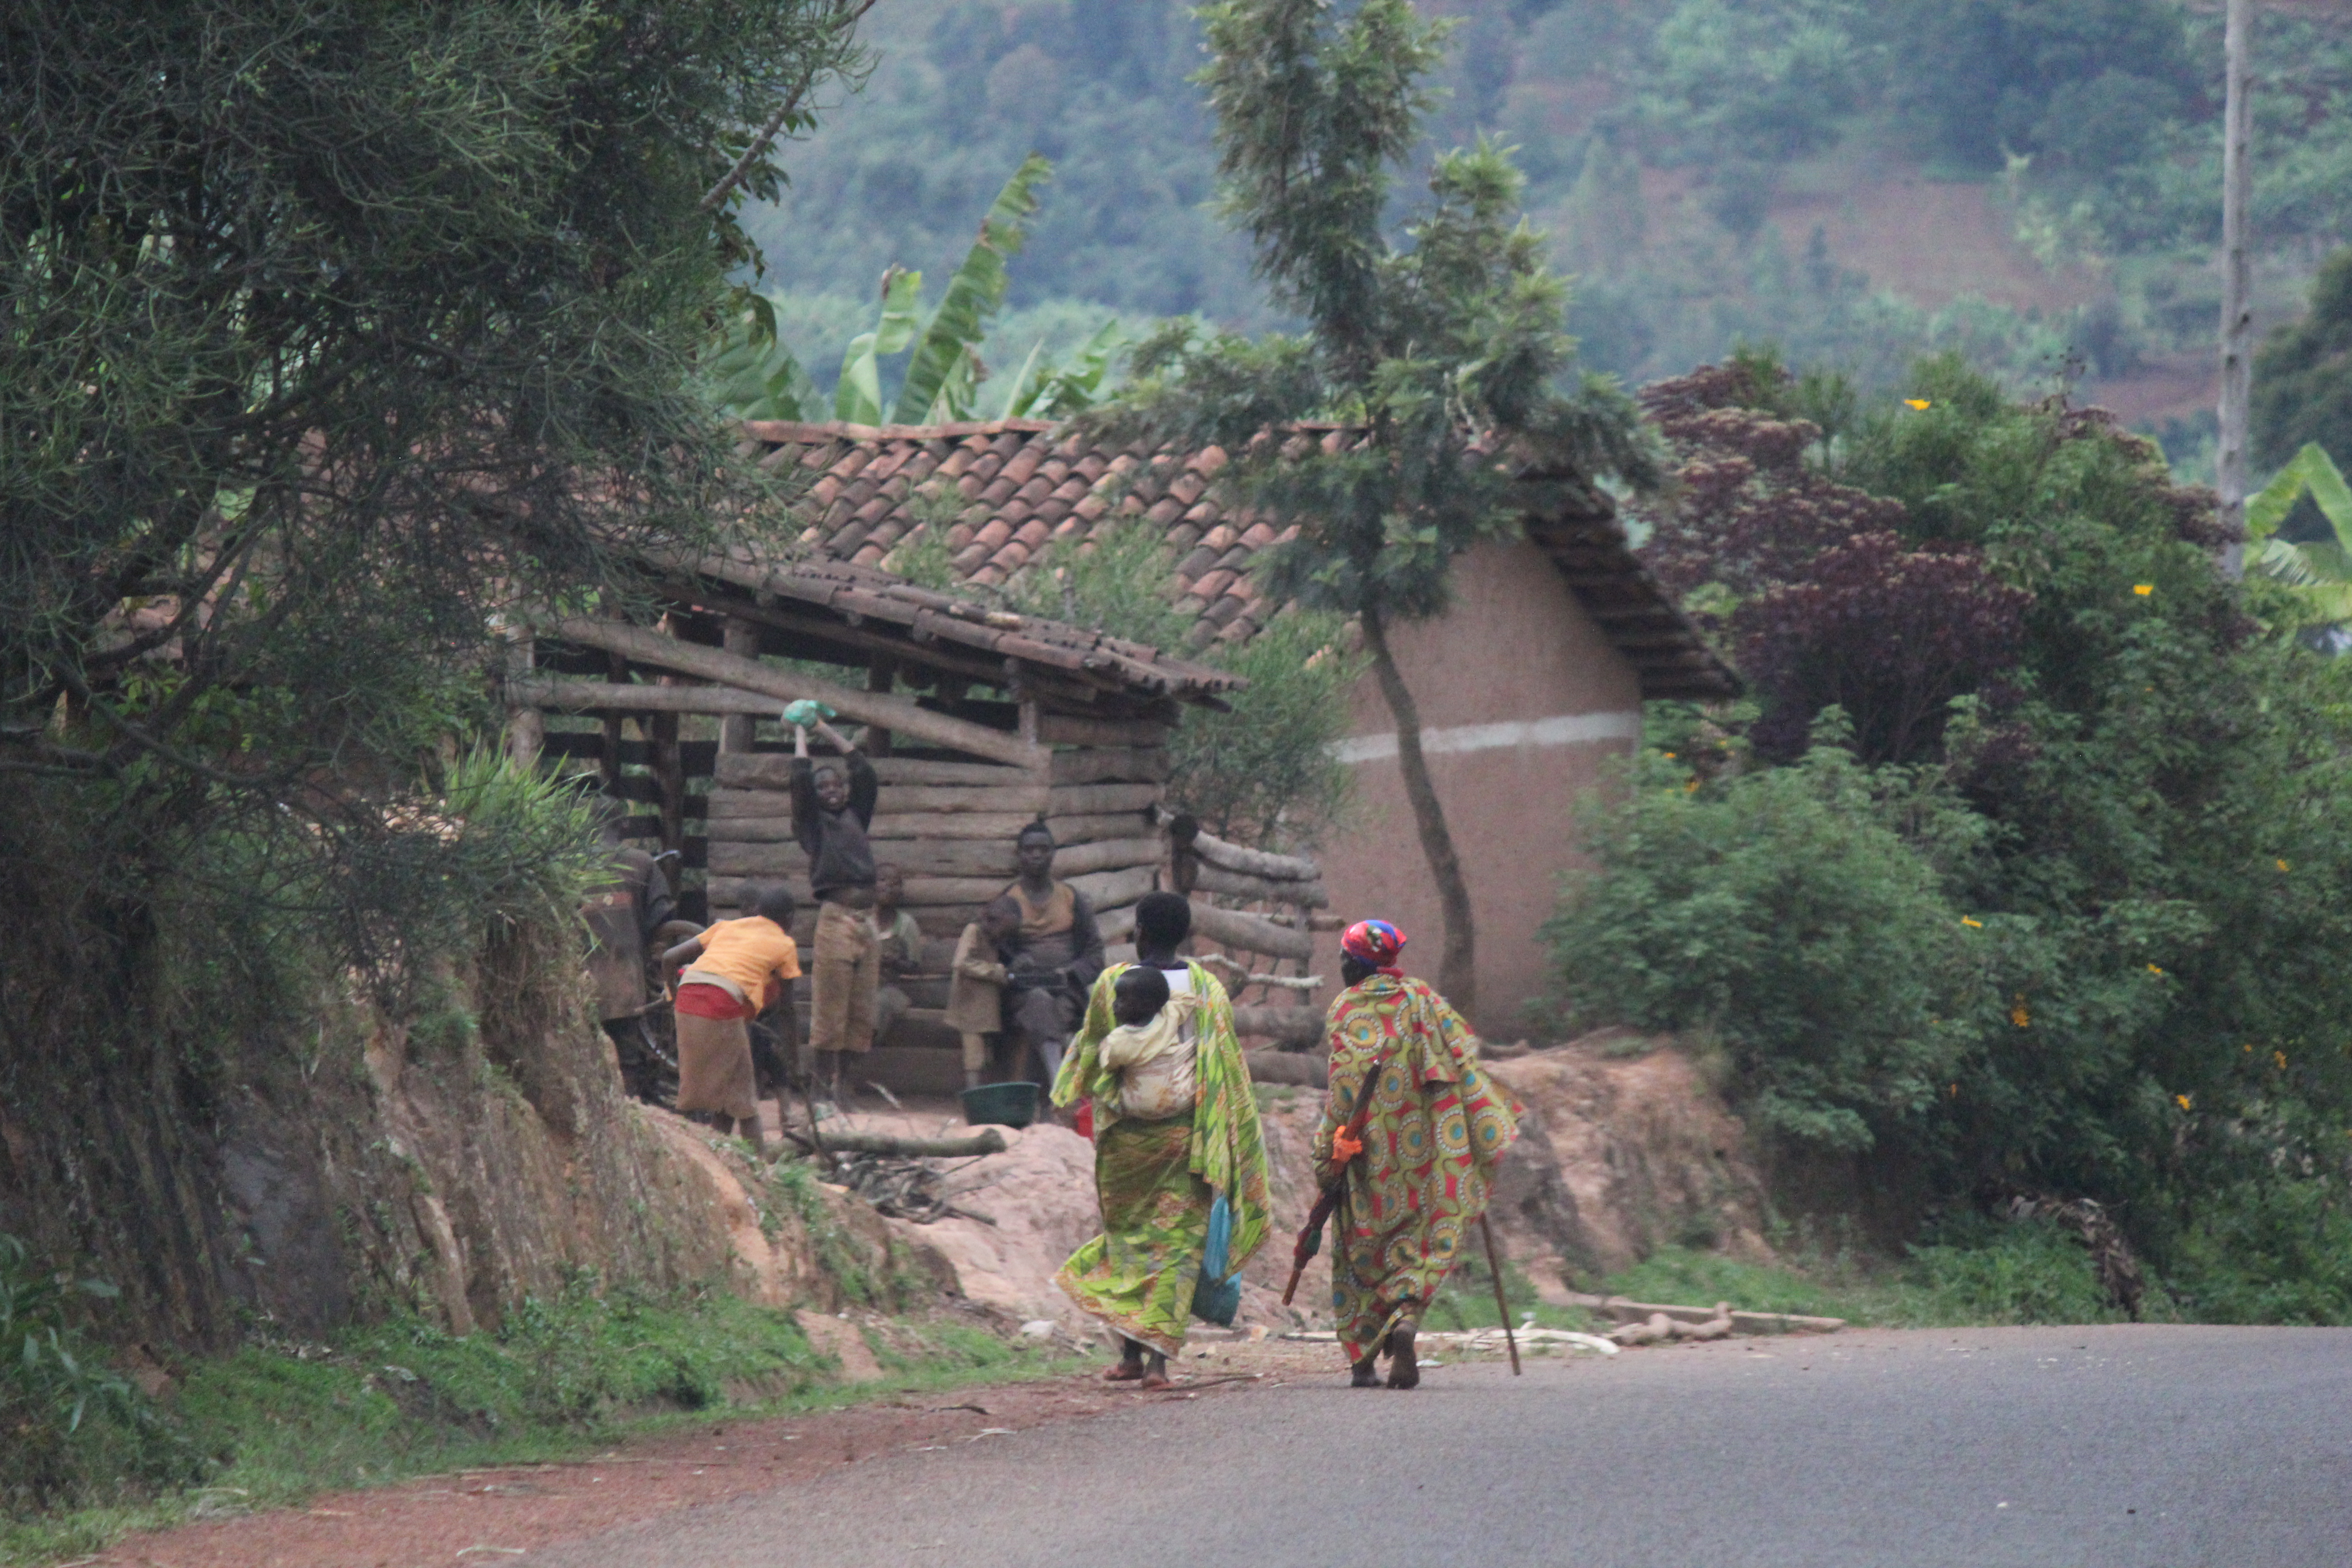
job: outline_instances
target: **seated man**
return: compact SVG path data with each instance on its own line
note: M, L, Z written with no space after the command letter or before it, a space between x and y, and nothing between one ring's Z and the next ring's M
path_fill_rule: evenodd
M905 888L904 871L894 864L877 867L872 920L877 944L880 986L877 993L872 1038L877 1047L887 1045L893 1027L912 1006L912 998L899 983L918 977L922 968L923 937L916 920L902 908Z
M1089 989L1103 968L1103 946L1090 904L1082 893L1051 876L1056 847L1051 830L1040 820L1023 829L1015 844L1020 878L1005 890L1021 908L1021 925L1006 947L1005 1028L1013 1047L1008 1067L1020 1071L1026 1053L1034 1053L1043 1072L1037 1082L1051 1084L1058 1074L1064 1051L1084 1016Z

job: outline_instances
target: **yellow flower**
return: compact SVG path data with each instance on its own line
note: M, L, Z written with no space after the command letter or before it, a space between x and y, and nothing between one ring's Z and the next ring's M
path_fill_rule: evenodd
M2283 1050L2273 1050L2273 1060L2278 1069L2284 1071L2287 1066L2287 1059Z
M1664 752L1663 755L1666 760L1672 760L1675 758L1678 753L1669 751Z
M2284 858L2278 858L2275 862L2278 869L2283 873L2290 870L2289 862Z
M1695 777L1686 783L1686 793L1694 793L1700 785L1700 781Z
M1977 929L1983 929L1983 923L1976 919L1969 917L1961 917L1961 923L1965 926Z
M2185 1111L2192 1110L2193 1106L2192 1097L2186 1094L2175 1095L2176 1101L2179 1108Z
M2133 591L2136 595L2144 596L2153 595L2154 584L2135 584Z
M2010 1016L2014 1026L2020 1028L2024 1028L2030 1026L2031 1017L2025 996L2020 993L2014 999L2013 1006Z
M2254 1048L2252 1043L2248 1043L2243 1046L2242 1049L2245 1054L2252 1054Z
M1948 1086L1948 1093L1951 1098L1957 1098L1958 1091L1958 1085L1955 1082Z
M2153 963L2149 963L2145 966L2149 973L2161 976L2167 973L2160 967Z
M1930 400L1915 398L1906 398L1903 400L1906 405L1915 410L1926 410L1932 405Z

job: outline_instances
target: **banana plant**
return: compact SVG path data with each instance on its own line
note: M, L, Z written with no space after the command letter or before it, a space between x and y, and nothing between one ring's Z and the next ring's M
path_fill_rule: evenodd
M2332 624L2352 621L2352 490L2334 461L2317 443L2306 444L2267 486L2246 501L2246 567L2292 584L2323 619ZM2277 538L2276 532L2298 500L2308 492L2335 533L2332 540L2295 544Z
M875 329L854 338L845 353L835 400L835 416L841 421L871 426L881 423L879 359L904 352L918 330L917 313L920 303L922 273L893 267L884 273L881 314Z
M745 289L733 324L703 366L713 402L730 417L744 420L803 420L821 405L821 395L803 366L777 337L772 305L768 300Z
M951 278L911 360L893 413L894 424L928 424L969 417L983 368L977 354L991 319L1002 306L1009 287L1008 261L1026 242L1026 222L1039 205L1034 188L1050 177L1052 164L1034 153L1026 158L996 196L971 249Z
M1038 207L1036 188L1051 176L1050 161L1032 153L998 193L971 248L928 321L919 320L923 273L893 266L884 274L877 325L849 343L833 400L832 417L869 426L884 423L881 362L914 349L887 421L898 425L929 425L972 418L986 367L979 351L1009 289L1008 263L1026 241L1026 222ZM777 336L772 302L745 289L735 322L706 364L706 375L721 411L740 419L802 420L821 416L822 399L810 377ZM1003 416L1066 417L1094 405L1121 341L1116 321L1106 324L1063 365L1034 348L1007 393Z
M1009 388L1001 417L1063 418L1088 410L1099 400L1103 381L1123 341L1118 322L1115 320L1107 322L1073 353L1066 365L1059 365L1044 354L1042 340L1033 348Z

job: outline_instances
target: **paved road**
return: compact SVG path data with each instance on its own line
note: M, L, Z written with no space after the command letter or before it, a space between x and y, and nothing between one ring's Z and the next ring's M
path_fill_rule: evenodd
M947 1568L2334 1568L2352 1563L2352 1331L2116 1328L1853 1333L1805 1341L1749 1341L1531 1366L1520 1381L1494 1365L1444 1367L1413 1395L1349 1391L1339 1379L1151 1405L848 1467L827 1482L676 1514L532 1560L563 1568L815 1568L936 1563Z

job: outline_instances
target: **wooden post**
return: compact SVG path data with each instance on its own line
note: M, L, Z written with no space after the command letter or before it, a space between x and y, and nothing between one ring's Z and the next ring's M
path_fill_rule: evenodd
M681 717L675 713L656 713L639 721L650 729L652 773L658 789L661 841L664 851L682 851L684 847L685 783L679 736Z
M530 770L537 767L544 744L545 722L542 711L528 702L510 700L508 710L507 742L509 759L517 769ZM535 639L527 633L516 638L510 648L508 663L508 679L511 684L528 679L535 664Z
M2229 537L2220 557L2224 574L2233 578L2242 574L2244 505L2249 489L2249 451L2252 327L2248 226L2252 79L2248 34L2253 0L2227 0L2225 26L2226 83L2223 172L2223 278L2221 326L2221 368L2216 476L2222 523Z
M870 692L887 696L894 692L896 666L894 660L886 657L877 657L869 666L866 689ZM887 727L867 725L863 739L863 750L869 758L889 756L892 745L892 731Z
M757 721L752 715L726 715L721 721L719 749L724 754L744 754L753 752ZM759 651L760 629L756 623L740 616L730 616L725 619L722 633L724 651L746 658L756 658Z
M623 783L622 749L625 738L623 715L616 711L608 711L603 716L600 765L604 790L616 798L622 797ZM619 653L608 653L608 682L617 684L628 684L628 660Z

